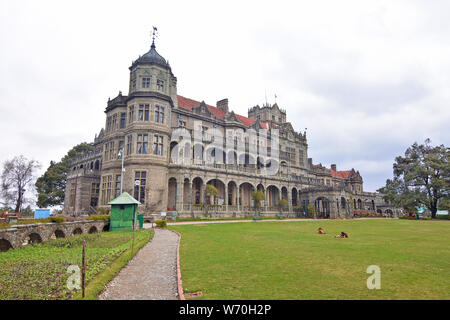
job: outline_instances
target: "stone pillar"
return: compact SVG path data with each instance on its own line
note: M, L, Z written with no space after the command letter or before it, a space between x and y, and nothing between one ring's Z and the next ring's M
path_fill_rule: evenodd
M189 204L189 210L192 211L193 197L193 184L192 179L190 179L189 186L189 200L188 198Z
M239 213L240 209L240 186L237 186L237 193L236 191L237 195L236 200L237 201L236 206L237 204L237 210Z
M330 219L336 219L338 215L338 208L336 206L336 202L331 200L329 201L330 211Z
M289 191L289 188L287 193L288 199L288 207L289 213L292 213L293 212L292 197L292 191L293 190Z
M264 210L267 211L267 207L269 199L268 197L269 193L268 194L268 189L267 187L264 191L265 197L264 206Z
M225 193L224 200L225 208L225 212L228 212L228 184L225 184L224 187Z
M204 204L205 206L206 202L205 204L205 198L206 186L204 182L202 182L202 184L200 188L200 202Z
M177 195L176 204L176 208L178 212L183 212L183 208L184 200L183 202L184 194L184 178L181 178L177 179Z
M278 188L279 194L278 204L277 204L279 207L280 201L282 198L282 192L281 188Z

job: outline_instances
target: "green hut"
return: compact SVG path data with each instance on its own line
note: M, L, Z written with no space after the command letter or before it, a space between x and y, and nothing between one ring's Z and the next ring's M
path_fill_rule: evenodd
M126 191L119 196L107 204L111 206L110 227L110 231L133 231L133 221L137 221L137 208L140 202L135 199L130 195Z

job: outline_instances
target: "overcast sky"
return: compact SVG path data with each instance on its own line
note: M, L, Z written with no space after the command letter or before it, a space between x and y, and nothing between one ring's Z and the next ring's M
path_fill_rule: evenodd
M297 131L307 130L309 154L313 161L328 166L335 162L339 170L355 168L363 175L365 191L374 191L383 185L386 179L392 177L392 163L410 144L430 138L434 144L450 145L450 1L380 1L235 1L30 1L1 0L0 112L0 162L21 154L40 161L45 171L51 160L60 160L72 146L84 141L90 142L105 124L104 110L109 97L114 98L119 92L128 93L129 67L132 61L150 50L152 25L158 28L157 51L168 60L178 81L178 94L213 105L222 98L228 98L231 110L243 115L256 104L273 103L276 93L278 106L287 110L287 117Z

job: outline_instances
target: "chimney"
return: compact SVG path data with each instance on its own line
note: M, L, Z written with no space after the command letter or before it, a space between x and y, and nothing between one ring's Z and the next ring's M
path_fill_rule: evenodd
M228 98L224 98L226 99L223 99L219 101L217 101L216 106L220 109L226 114L228 113Z
M333 171L337 171L336 166L336 164L331 164L331 168Z
M308 162L309 168L312 168L312 158L308 158Z

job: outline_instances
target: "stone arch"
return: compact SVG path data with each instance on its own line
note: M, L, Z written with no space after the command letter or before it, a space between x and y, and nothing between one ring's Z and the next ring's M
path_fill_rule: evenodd
M346 209L346 201L344 197L341 197L340 204L340 208L342 209Z
M288 191L287 187L283 186L281 189L281 198L287 200L288 200Z
M279 205L280 195L280 188L279 190L278 186L272 185L268 185L266 191L267 189L267 203L269 207L276 207Z
M98 230L96 226L91 226L88 232L89 234L98 233Z
M231 180L230 180L227 185L228 187L228 198L227 196L228 205L236 206L237 204L237 184L235 181Z
M206 185L210 184L217 188L218 192L218 196L208 197L209 204L220 204L223 199L223 204L225 204L226 195L225 194L225 182L218 178L214 178L207 181Z
M253 193L256 188L255 187L252 183L248 182L244 182L239 185L239 190L240 198L239 196L240 201L240 205L244 207L253 207L252 193Z
M179 151L180 151L178 146L179 146L177 141L172 141L170 142L169 151L169 159L170 163L177 164L179 164L180 157L179 156Z
M98 159L97 161L96 159L95 164L94 166L95 170L99 170L100 168L100 163Z
M8 240L2 238L1 240L0 238L0 252L4 252L8 251L8 250L13 248L11 244Z
M329 199L323 196L321 196L317 198L314 202L316 217L323 218L330 218L331 207L331 203Z
M299 205L298 200L298 192L297 188L293 187L291 191L291 195L292 203L293 206L297 206Z
M204 187L204 182L202 178L200 177L195 177L192 181L192 190L193 204L199 204L203 203L204 199L203 189Z
M55 238L65 238L65 234L62 230L58 229L56 229L53 234L54 234Z
M42 242L42 238L40 234L36 232L32 231L32 232L28 234L25 238L23 242L23 244L40 243Z
M81 227L77 227L73 230L72 234L74 235L78 235L83 233L83 231Z

